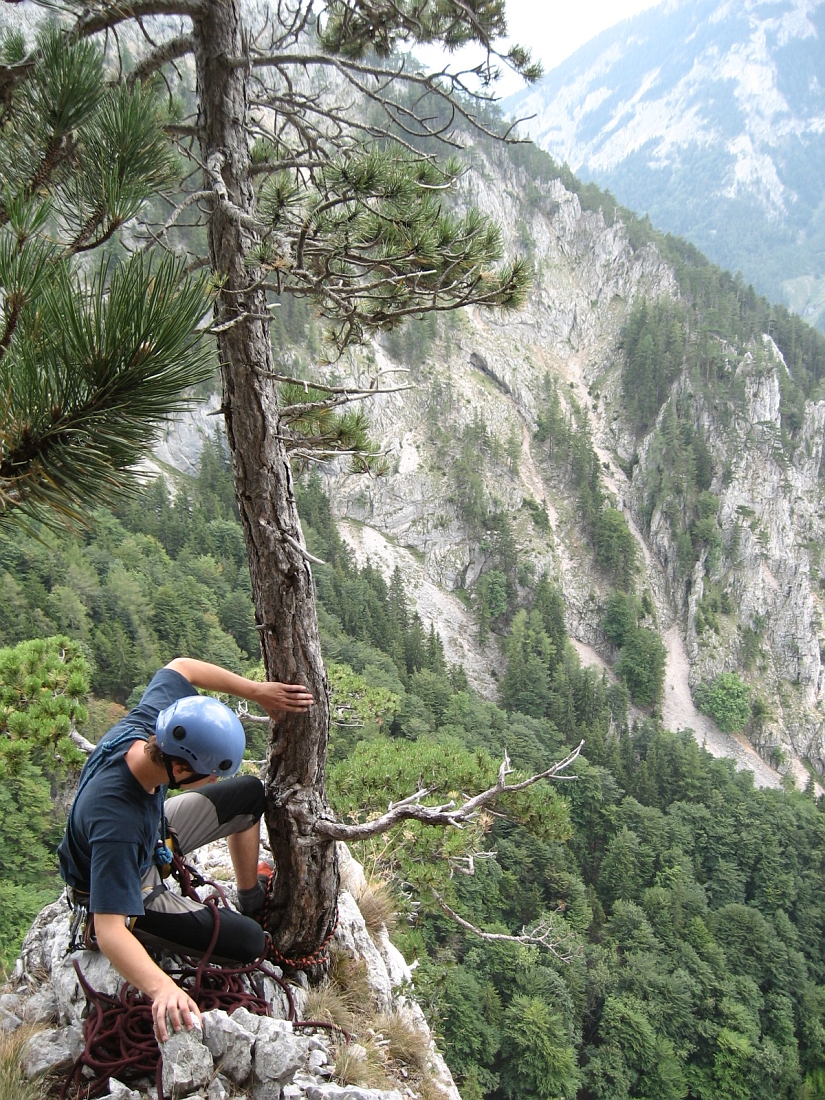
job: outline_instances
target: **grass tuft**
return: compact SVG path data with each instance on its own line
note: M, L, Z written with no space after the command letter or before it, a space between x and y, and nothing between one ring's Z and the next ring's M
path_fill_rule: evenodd
M419 1100L449 1100L449 1094L433 1077L425 1076L417 1087L419 1096Z
M362 1045L355 1043L348 1044L342 1041L335 1044L334 1051L335 1057L333 1071L334 1080L341 1085L365 1088L389 1089L392 1085L385 1072L380 1050L369 1042Z
M401 1013L394 1011L390 1013L382 1013L376 1016L373 1027L386 1042L388 1055L395 1061L427 1074L430 1056L430 1041L428 1036Z
M303 1012L304 1019L330 1023L348 1032L355 1028L355 1007L348 996L340 989L328 980L321 984L310 989L307 994Z
M397 906L395 897L389 884L381 880L374 880L365 887L356 899L367 929L371 936L375 936L384 928L391 934L397 920Z
M0 1033L0 1100L43 1100L45 1093L42 1081L32 1081L25 1077L22 1064L22 1053L28 1041L36 1029L29 1027L22 1027L11 1033Z
M343 951L333 950L330 953L329 981L340 993L355 1015L362 1017L373 1011L374 995L368 981L366 961L354 957Z

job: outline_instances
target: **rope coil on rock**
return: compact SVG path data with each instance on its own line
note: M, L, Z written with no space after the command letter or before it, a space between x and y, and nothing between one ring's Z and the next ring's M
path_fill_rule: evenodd
M60 1090L60 1100L68 1100L71 1091L90 1100L105 1094L111 1077L124 1078L154 1077L159 1100L164 1100L162 1081L162 1054L154 1033L151 999L126 982L117 997L93 989L82 973L78 960L74 958L73 965L91 1010L83 1025L84 1049L74 1062ZM320 1028L341 1032L349 1043L350 1035L336 1025L321 1021L297 1021L294 999L288 985L267 963L268 958L283 958L286 965L296 968L322 961L337 924L337 906L333 929L318 950L304 959L287 959L274 949L268 933L266 947L261 956L250 964L236 967L219 966L209 962L220 932L220 915L216 900L227 901L220 887L201 876L176 856L182 892L197 899L192 882L212 886L218 893L205 901L213 916L213 931L208 948L198 962L182 955L182 965L167 972L190 995L202 1012L219 1009L230 1014L241 1006L256 1015L270 1016L270 1004L260 990L255 990L254 975L261 975L274 981L283 991L288 1007L287 1019L297 1028Z

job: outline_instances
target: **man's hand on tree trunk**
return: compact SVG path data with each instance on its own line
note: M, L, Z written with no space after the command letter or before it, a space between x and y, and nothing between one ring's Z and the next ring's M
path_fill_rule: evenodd
M253 681L215 665L192 658L174 658L166 667L181 673L194 687L206 690L224 692L256 703L275 720L285 713L303 713L315 703L313 697L304 685Z
M277 682L266 682L255 684L256 691L253 700L267 712L275 720L285 713L301 713L309 709L314 703L314 699L305 686L294 684L285 684Z

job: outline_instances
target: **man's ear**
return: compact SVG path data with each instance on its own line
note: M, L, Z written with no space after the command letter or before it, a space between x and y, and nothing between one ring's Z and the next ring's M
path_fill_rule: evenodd
M185 780L189 776L195 775L194 770L185 763L174 760L171 765L172 773L177 781Z

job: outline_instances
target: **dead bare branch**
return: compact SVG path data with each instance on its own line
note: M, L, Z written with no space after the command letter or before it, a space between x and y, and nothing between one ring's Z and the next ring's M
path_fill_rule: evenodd
M576 951L563 952L559 950L562 942L554 933L552 916L543 920L530 932L525 927L520 935L486 932L463 918L445 902L442 896L433 888L432 894L442 911L461 927L482 939L489 941L496 941L538 946L547 950L562 962L569 962L578 955Z
M89 756L94 750L96 746L81 734L76 728L74 720L72 718L69 731L69 737L78 748Z
M495 784L486 790L456 806L454 800L435 806L421 805L420 800L431 792L420 791L391 806L383 815L371 821L349 825L329 820L320 819L315 823L316 832L335 839L350 842L382 834L403 820L416 820L428 825L449 826L459 828L476 816L481 808L501 796L523 790L544 779L575 780L577 776L561 774L579 757L584 745L583 741L560 761L541 773L535 774L522 781L508 785L505 778L513 772L506 752Z

